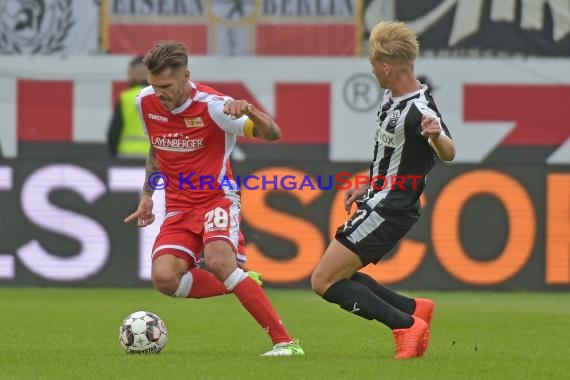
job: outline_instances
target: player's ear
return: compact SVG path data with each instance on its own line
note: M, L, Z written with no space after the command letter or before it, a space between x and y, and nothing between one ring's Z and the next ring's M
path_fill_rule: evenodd
M190 79L190 73L189 69L185 69L185 71L183 73L183 78L186 82L187 81Z

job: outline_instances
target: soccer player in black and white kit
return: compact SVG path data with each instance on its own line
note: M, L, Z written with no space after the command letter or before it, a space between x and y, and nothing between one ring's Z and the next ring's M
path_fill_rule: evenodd
M396 347L395 358L402 359L422 356L429 345L431 319L435 306L434 301L423 298L408 298L383 286L367 275L357 271L370 263L376 263L395 246L400 239L409 231L419 217L419 199L425 185L425 178L437 160L452 161L455 155L455 147L428 88L417 81L414 71L414 64L419 48L416 35L402 22L380 22L372 31L369 40L370 54L369 58L373 72L379 83L386 91L378 112L378 120L373 157L370 167L370 182L361 188L348 190L345 196L345 207L348 213L355 201L358 208L351 218L339 228L312 275L311 281L313 290L327 301L337 304L344 309L366 319L379 321L392 329Z

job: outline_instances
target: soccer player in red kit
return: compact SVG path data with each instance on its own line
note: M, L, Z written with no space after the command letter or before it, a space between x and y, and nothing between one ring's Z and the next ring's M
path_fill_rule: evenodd
M152 195L153 175L160 171L168 176L169 182L166 188L166 216L155 242L152 253L152 283L157 290L168 296L188 298L201 298L233 292L245 308L269 335L274 346L262 356L287 356L304 355L302 348L293 341L260 285L243 271L237 263L246 260L240 247L240 195L233 177L229 157L236 143L236 136L257 137L268 141L280 139L280 129L272 119L245 100L235 100L208 87L190 80L187 49L182 43L162 40L151 49L144 60L148 70L148 86L141 91L137 100L138 111L151 143L146 165L146 177L138 209L124 220L128 222L136 219L139 227L144 227L154 222ZM202 254L209 271L202 269L196 264L202 260Z

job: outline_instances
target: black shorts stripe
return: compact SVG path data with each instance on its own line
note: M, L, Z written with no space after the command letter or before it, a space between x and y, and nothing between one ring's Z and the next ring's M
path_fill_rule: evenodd
M350 250L357 254L364 265L371 263L375 263L382 259L414 225L416 219L407 217L403 218L384 217L379 213L377 209L372 210L360 209L344 224L338 228L334 238Z

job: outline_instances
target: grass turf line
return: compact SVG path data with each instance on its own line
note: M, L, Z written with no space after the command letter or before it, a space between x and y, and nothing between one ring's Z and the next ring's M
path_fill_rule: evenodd
M132 379L160 378L211 379L393 379L454 379L567 378L570 368L567 321L570 314L570 294L465 292L432 292L410 293L434 298L438 305L432 326L432 341L427 356L421 360L398 361L392 359L394 348L390 331L379 323L358 318L321 299L309 291L293 290L268 290L269 295L292 335L299 339L306 353L306 357L284 358L262 358L257 356L270 348L270 340L232 295L203 300L170 299L150 289L77 289L3 288L0 294L3 342L0 346L0 379ZM167 347L158 355L142 356L124 354L118 342L118 328L123 318L137 310L149 310L164 318L169 332Z

